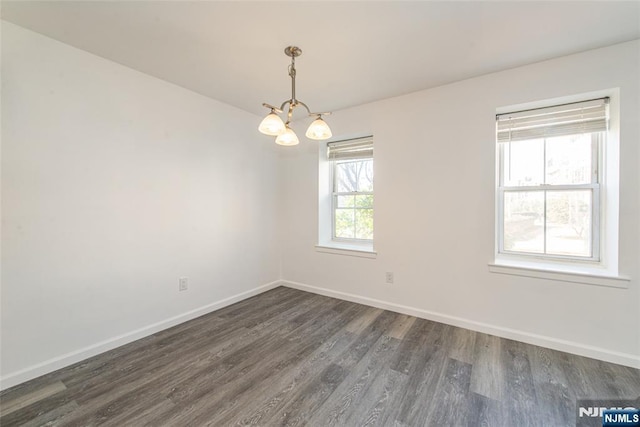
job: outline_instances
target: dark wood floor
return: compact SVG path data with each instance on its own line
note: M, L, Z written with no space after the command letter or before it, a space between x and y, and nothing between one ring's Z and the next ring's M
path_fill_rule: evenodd
M365 425L434 426L576 426L576 398L635 398L640 395L640 371L365 306L281 287L202 317L7 390L0 394L1 425L128 426L193 426L260 425L361 426Z

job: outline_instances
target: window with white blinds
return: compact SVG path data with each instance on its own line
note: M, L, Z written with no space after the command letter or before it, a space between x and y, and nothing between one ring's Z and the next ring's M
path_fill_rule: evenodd
M365 137L363 138L327 143L328 150L328 154L327 156L329 160L356 159L369 159L373 158L373 137Z
M607 118L609 97L586 101L497 115L497 142L500 143L552 137L595 132L603 132L607 130Z
M328 159L331 163L332 189L332 201L331 205L332 217L332 240L351 242L371 242L373 238L373 201L374 197L373 168L373 137L355 139L328 143Z
M499 254L516 255L522 257L532 256L539 258L583 260L596 262L600 261L602 176L600 169L602 151L606 141L608 125L608 97L585 101L496 115L496 136L499 157L498 168L497 237Z

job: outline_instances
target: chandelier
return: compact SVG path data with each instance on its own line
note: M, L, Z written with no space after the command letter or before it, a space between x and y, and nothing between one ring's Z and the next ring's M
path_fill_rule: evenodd
M330 128L322 118L322 116L331 114L330 112L312 113L307 105L296 98L295 85L296 72L295 65L295 58L301 55L302 51L299 47L293 46L285 48L284 53L291 58L291 63L288 68L288 73L291 78L291 82L292 94L290 99L284 101L279 108L275 106L265 103L262 105L270 109L270 112L261 122L258 129L261 133L272 136L276 136L275 142L280 145L288 146L297 145L299 141L297 136L290 126L291 121L294 109L300 106L304 107L310 117L315 117L315 119L308 128L305 134L307 138L315 140L324 140L330 138L332 135ZM287 121L285 122L277 115L283 113L284 108L288 103Z

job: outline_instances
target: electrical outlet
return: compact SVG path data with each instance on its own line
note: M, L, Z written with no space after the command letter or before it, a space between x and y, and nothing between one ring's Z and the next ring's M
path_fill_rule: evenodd
M387 285L388 284L393 284L394 282L394 273L392 272L386 272L385 277Z
M180 278L179 279L179 291L184 291L188 290L188 278L186 277L182 277Z

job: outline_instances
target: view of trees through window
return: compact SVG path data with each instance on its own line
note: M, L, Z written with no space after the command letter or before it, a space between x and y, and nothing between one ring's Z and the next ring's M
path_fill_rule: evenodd
M503 144L502 150L503 228L503 251L585 257L592 257L593 206L598 189L597 176L597 141L602 135L589 133L551 138L519 141Z
M334 161L334 181L333 200L334 214L334 237L340 239L373 240L373 159L361 159L359 160L350 160Z

